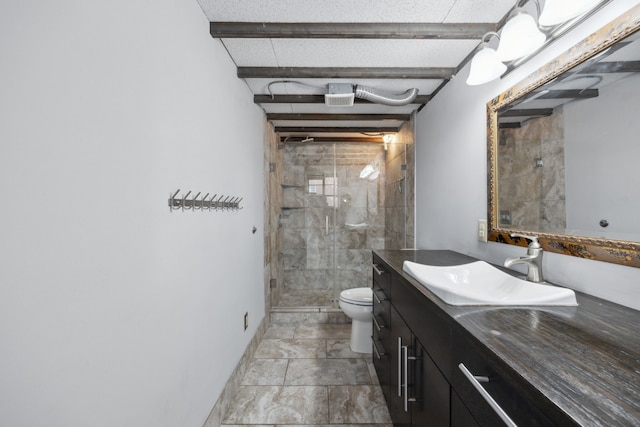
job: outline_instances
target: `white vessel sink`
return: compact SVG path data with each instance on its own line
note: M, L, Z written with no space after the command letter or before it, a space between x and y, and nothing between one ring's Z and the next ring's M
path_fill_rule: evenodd
M483 261L454 266L433 266L404 261L403 270L413 277L447 304L460 306L467 305L532 305L555 306L577 306L574 290L546 284L534 283L514 277L498 269Z

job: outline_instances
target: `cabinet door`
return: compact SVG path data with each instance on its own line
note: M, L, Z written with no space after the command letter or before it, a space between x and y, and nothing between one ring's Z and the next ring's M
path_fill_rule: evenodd
M390 349L391 373L391 398L389 403L389 410L395 427L406 426L411 426L411 413L409 408L408 393L410 391L411 379L408 365L405 361L405 355L413 352L413 335L403 320L395 309L391 306L391 326L390 343L393 343Z
M413 364L413 375L415 379L415 385L413 388L413 395L408 397L414 402L411 403L412 413L412 425L416 426L445 427L450 425L450 386L447 380L437 367L421 344L416 339L415 344L415 355L414 360L410 360Z
M473 417L468 409L464 405L454 390L451 390L451 427L482 427L476 421Z

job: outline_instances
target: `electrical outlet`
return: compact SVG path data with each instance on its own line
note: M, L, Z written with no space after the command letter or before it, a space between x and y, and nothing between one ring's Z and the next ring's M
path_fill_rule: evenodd
M477 237L479 241L487 243L488 239L488 231L487 220L482 219L478 219L478 228Z
M248 313L247 311L244 315L244 330L247 330L249 323Z

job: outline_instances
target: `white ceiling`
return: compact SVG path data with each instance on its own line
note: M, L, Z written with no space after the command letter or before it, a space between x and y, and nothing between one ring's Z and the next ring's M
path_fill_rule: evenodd
M264 36L249 38L222 37L222 42L240 71L245 67L271 67L271 71L285 71L290 68L311 68L315 70L330 70L339 76L346 69L353 68L371 71L381 68L432 69L439 70L440 75L429 77L428 73L417 74L418 78L381 78L364 75L341 78L282 77L278 75L244 78L254 95L324 95L328 82L341 82L363 85L391 94L400 94L411 88L419 88L419 95L434 95L464 63L479 43L481 35L465 38L426 38L422 34L420 39L371 38L289 38ZM423 24L445 24L459 28L471 27L457 24L488 24L495 29L514 6L516 0L246 0L197 0L208 19L212 23L250 23L294 24L307 23L353 23L355 27L362 23ZM371 116L364 120L340 120L341 114L409 114L421 107L422 103L394 107L361 102L351 107L328 107L321 103L285 103L261 102L261 107L269 114L332 114L329 119L323 116L308 120L303 117L272 121L276 127L347 127L351 130L343 135L362 136L356 129L361 126L372 128L398 127L403 121L380 119ZM308 132L290 132L280 128L282 136L308 136ZM298 83L278 83L268 85L279 80L294 81ZM316 135L326 135L320 131Z

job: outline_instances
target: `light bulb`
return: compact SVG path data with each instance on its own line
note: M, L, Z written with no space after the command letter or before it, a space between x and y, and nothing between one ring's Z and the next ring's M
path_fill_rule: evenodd
M601 0L546 0L539 18L539 24L542 26L553 26L567 21L586 12L596 6Z
M522 57L533 52L543 45L547 37L539 30L534 18L523 11L516 13L505 25L502 30L500 43L497 50L497 53L501 61L506 62Z
M486 83L499 77L508 69L500 60L495 50L485 45L474 56L471 62L469 75L466 81L467 85L478 85Z

